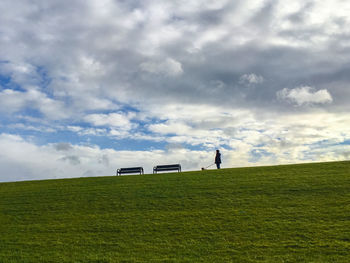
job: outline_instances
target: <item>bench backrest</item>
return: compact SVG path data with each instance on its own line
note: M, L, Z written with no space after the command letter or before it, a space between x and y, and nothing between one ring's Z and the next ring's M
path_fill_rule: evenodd
M179 164L172 164L170 165L158 165L153 168L153 170L154 172L159 171L165 171L176 170L181 171L181 165Z
M181 167L180 164L173 164L169 165L157 165L156 168L159 169L175 168L180 168Z
M138 170L143 170L143 167L132 167L128 168L121 168L117 170L124 171L130 171L135 170L140 171Z
M143 167L130 167L128 168L121 168L117 170L117 174L126 173L143 173Z

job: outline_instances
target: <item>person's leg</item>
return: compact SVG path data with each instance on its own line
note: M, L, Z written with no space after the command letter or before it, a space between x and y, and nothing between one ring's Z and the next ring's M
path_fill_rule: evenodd
M220 169L220 163L216 163L217 169Z

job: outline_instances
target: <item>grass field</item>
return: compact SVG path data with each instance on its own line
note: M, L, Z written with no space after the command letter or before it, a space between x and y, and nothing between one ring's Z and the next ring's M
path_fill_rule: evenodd
M350 162L335 162L281 166L228 169L153 175L87 178L9 183L0 183L0 262L186 262L350 262Z

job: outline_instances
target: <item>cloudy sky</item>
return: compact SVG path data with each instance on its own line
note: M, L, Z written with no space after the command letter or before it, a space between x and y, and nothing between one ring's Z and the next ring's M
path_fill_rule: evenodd
M119 167L143 166L148 174L156 164L181 163L184 170L197 170L214 162L215 148L222 151L223 167L248 166L323 161L345 160L350 158L350 2L346 0L217 0L213 1L201 0L52 0L0 0L0 181L13 181L38 179L113 175Z

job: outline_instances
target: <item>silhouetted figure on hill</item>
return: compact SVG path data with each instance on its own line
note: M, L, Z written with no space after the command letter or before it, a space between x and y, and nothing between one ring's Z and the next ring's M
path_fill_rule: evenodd
M221 154L218 149L217 151L216 149L215 163L217 167L217 169L220 169L221 159Z

